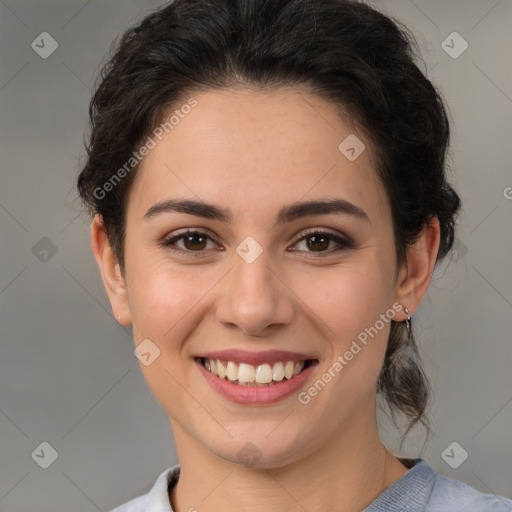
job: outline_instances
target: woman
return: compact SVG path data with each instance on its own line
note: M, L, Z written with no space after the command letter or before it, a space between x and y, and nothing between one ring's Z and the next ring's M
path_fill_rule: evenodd
M391 411L408 419L408 430L418 423L427 427L428 384L421 367L410 323L428 289L434 268L451 250L460 200L446 179L445 161L450 129L441 96L413 62L412 38L394 22L368 6L354 1L324 0L313 5L305 0L175 0L126 32L104 71L91 105L91 129L87 162L78 179L78 189L92 216L92 246L114 314L122 325L132 325L137 356L149 387L168 414L180 463L161 474L151 491L114 510L118 512L139 511L298 510L317 511L510 511L512 502L438 475L426 461L393 455L380 440L376 418L377 396L384 398Z

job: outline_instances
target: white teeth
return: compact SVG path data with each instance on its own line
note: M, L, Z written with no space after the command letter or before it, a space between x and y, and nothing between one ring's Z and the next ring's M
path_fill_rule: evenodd
M238 379L238 370L237 366L234 362L230 361L228 361L226 371L226 376L227 376L229 380L234 381Z
M207 370L223 379L226 378L230 381L241 385L264 386L272 385L284 379L290 379L297 375L304 369L305 361L292 362L294 361L278 362L273 364L267 363L256 366L246 363L236 363L232 361L228 361L224 364L218 359L204 359L203 364Z
M284 377L285 375L286 379L290 379L293 377L294 373L295 366L293 362L292 361L288 361L285 366L284 369Z
M296 363L294 369L294 375L296 375L300 373L304 367L304 362L302 361L300 361Z
M255 371L253 366L248 364L242 363L240 363L238 370L238 378L239 382L244 383L250 383L255 381ZM229 362L228 365L229 367Z
M266 364L259 365L256 371L255 382L260 383L269 383L272 381L273 377L272 370L270 366L271 365L264 363Z
M284 376L284 367L282 362L278 362L274 364L273 371L273 380L275 381L279 381L283 380Z
M216 367L218 375L221 378L225 378L226 374L226 372L225 368L220 360L217 359L216 363L217 363Z

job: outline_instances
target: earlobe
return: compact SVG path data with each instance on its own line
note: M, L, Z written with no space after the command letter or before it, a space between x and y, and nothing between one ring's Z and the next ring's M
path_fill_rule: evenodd
M130 313L127 293L126 282L122 274L119 263L109 242L107 234L100 214L96 214L93 220L91 230L91 245L93 253L99 267L103 283L111 305L114 317L123 325L129 325Z
M423 229L413 246L409 247L407 251L407 260L400 272L398 282L398 288L396 294L396 300L409 309L411 316L418 307L428 290L431 280L440 244L440 227L438 218L434 216L430 218L428 224ZM399 320L405 320L407 316L404 312L404 318Z

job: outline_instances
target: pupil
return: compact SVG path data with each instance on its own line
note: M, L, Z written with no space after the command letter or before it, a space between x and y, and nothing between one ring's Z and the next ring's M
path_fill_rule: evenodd
M319 249L317 248L325 249L329 246L328 238L324 236L318 236L314 235L308 238L313 244L313 248ZM322 240L324 242L323 243L318 241Z
M192 235L188 235L185 239L185 244L187 248L199 248L204 248L205 237L200 236L202 235L193 234ZM200 239L203 241L198 243L193 243L192 240L195 239ZM188 247L187 244L192 244L190 245L192 246Z

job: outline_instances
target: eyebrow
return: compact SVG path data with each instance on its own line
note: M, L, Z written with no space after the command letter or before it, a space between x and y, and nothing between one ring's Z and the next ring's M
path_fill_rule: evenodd
M352 203L343 199L337 198L330 200L320 200L304 202L298 202L282 207L279 211L277 217L277 223L281 223L290 222L300 217L330 214L340 214L355 217L370 223L369 217L364 210ZM218 220L224 222L230 222L234 216L230 210L200 201L188 199L168 199L155 204L148 209L143 218L145 220L153 218L164 213L184 213L208 219Z

